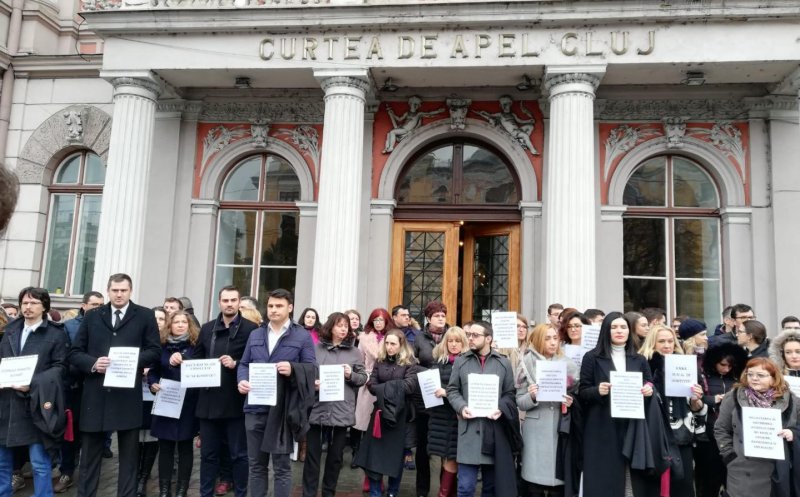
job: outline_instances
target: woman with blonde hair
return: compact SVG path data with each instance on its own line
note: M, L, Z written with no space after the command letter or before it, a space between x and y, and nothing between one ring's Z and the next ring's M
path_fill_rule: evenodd
M570 408L574 399L567 394L562 402L540 401L537 398L538 391L537 366L544 362L566 362L568 389L577 382L579 374L578 367L570 359L563 355L558 331L548 324L536 325L527 340L528 346L519 363L516 375L518 385L516 395L517 406L525 414L522 430L524 440L521 465L521 476L530 489L525 495L535 496L556 495L563 495L563 481L556 477L558 438L558 427L563 407Z
M260 312L256 309L249 307L240 307L240 312L242 317L250 321L259 325L263 322L263 317Z
M428 454L441 457L442 467L438 497L453 497L456 493L456 478L458 466L456 461L458 434L458 417L448 402L445 388L449 381L455 359L463 352L468 349L468 342L464 330L459 327L451 327L445 333L441 340L433 349L434 362L430 368L438 370L442 387L436 390L435 396L443 399L444 404L429 409L428 446Z

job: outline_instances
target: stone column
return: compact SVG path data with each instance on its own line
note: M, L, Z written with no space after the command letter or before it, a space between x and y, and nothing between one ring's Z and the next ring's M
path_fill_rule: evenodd
M546 70L544 85L549 92L550 111L549 134L547 145L547 162L544 172L543 207L545 254L544 264L545 284L545 305L556 302L582 309L596 306L596 221L598 214L596 190L594 123L593 107L596 87L605 71L605 66L548 66Z
M365 309L373 309L379 307L390 307L398 303L389 302L389 292L391 276L392 243L393 229L393 213L397 202L393 199L375 199L371 201L369 239L370 237L370 250L368 256L368 270L363 273L369 275L364 282L367 288L367 296Z
M547 304L540 304L541 293L537 285L539 279L535 276L541 273L541 258L537 257L537 240L541 240L542 202L521 201L519 205L522 217L521 230L521 270L520 274L521 280L521 313L530 319L538 320L535 310L545 308Z
M145 234L145 226L156 103L160 87L153 74L148 71L121 73L114 71L101 73L101 77L108 79L114 87L114 105L112 125L94 271L93 288L100 291L106 290L107 279L110 274L121 272L129 274L133 280L133 299L137 298L137 282L141 280L141 272Z
M315 77L319 80L324 91L325 110L318 197L318 208L312 284L311 303L323 316L355 306L357 302L358 274L360 255L359 235L362 228L361 188L363 173L365 102L369 82L367 69L349 69L345 70L316 70Z

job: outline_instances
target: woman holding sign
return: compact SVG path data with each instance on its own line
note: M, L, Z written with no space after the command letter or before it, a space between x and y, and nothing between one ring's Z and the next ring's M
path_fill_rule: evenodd
M159 497L171 497L171 480L174 464L174 455L177 447L178 459L178 470L175 497L186 497L193 464L193 439L200 429L195 416L198 389L188 388L178 418L156 415L152 417L151 432L159 441L159 461L158 465L159 483ZM192 357L199 337L199 328L186 311L179 310L167 317L167 327L161 331L162 354L160 362L152 366L147 376L151 391L157 394L162 388L162 381L180 382L181 378L180 362L184 359Z
M667 384L671 381L672 372L665 357L675 354L683 355L674 330L664 325L655 325L645 339L639 352L648 360L653 378L653 382L663 401L662 408L664 418L668 420L674 440L680 451L680 456L683 472L670 471L670 487L671 495L686 497L694 497L693 458L692 446L694 442L693 425L694 413L699 413L705 408L702 400L703 390L697 382L696 361L693 355L690 359L695 368L692 373L691 396L669 396Z
M564 355L560 345L559 333L547 324L540 324L535 327L528 340L528 347L520 362L516 372L517 384L516 400L518 408L525 413L522 430L524 443L522 452L521 473L523 480L528 483L529 491L523 495L531 497L542 497L548 495L563 495L563 481L556 478L558 438L558 428L562 411L572 406L573 398L565 393L577 381L578 371L576 365ZM551 381L539 370L553 363L564 363L563 372L558 380L563 381L564 393L560 401L546 400L538 398L541 382L547 381L548 386L558 382Z
M319 397L313 407L309 417L310 428L306 436L307 450L303 471L303 497L315 497L317 493L322 452L322 442L323 432L329 429L331 433L326 460L322 486L322 497L333 497L335 494L349 427L355 424L356 395L359 387L366 383L368 376L365 371L360 351L354 347L355 333L350 329L348 317L342 313L336 312L331 314L319 332L320 341L315 347L316 358L321 370L330 365L341 369L340 381L344 382L344 395L342 400L330 401L322 401ZM319 392L321 379L317 379L316 385Z
M794 430L798 422L797 410L800 405L797 397L793 396L776 365L771 360L764 358L754 358L749 361L738 385L723 399L714 431L722 459L727 467L726 491L730 497L746 497L770 495L770 490L773 486L773 473L776 469L776 461L767 458L747 456L755 449L770 445L776 436L788 442L794 441ZM758 434L749 429L745 437L744 422L744 409L747 408L774 409L781 411L781 425L759 443ZM781 452L786 453L786 443Z
M610 380L611 372L639 373L642 379L641 396L652 397L653 389L650 370L645 358L637 353L628 323L620 312L611 312L603 320L596 348L584 354L581 366L579 393L586 426L583 451L584 456L583 497L621 497L630 493L636 497L651 495L659 490L659 478L648 475L645 471L631 468L623 452L624 438L633 419L612 417L612 401L611 394L613 386Z

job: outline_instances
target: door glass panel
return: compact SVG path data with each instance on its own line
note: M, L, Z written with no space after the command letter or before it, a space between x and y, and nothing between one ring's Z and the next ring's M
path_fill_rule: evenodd
M509 236L505 235L476 237L473 258L473 307L471 319L490 321L492 310L508 310L509 284L509 264L510 260L509 247Z
M285 202L296 201L300 199L300 183L291 165L285 159L271 155L267 157L267 165L265 191L265 201L281 201Z
M674 224L675 273L677 278L720 278L719 234L718 219L675 219Z
M259 277L258 302L266 302L269 292L279 288L287 289L294 294L296 269L293 267L287 268L261 267Z
M245 211L226 210L220 211L217 253L217 264L252 264L253 260L255 233L256 213L252 211Z
M647 307L656 307L668 310L667 303L666 279L644 279L624 278L623 282L624 288L624 308L625 312L632 311L637 311Z
M463 150L463 184L459 203L472 204L516 204L518 200L516 186L510 172L502 159L489 150L472 145L464 145Z
M86 166L84 182L86 184L103 184L106 170L101 159L98 155L90 153L86 155Z
M445 244L445 232L437 232L405 231L404 245L403 290L402 302L409 307L410 314L422 324L424 320L423 309L428 302L434 300L441 300L444 280Z
M238 165L230 175L225 183L222 194L222 200L231 201L258 201L259 184L261 173L261 156L256 156Z
M665 249L665 236L664 219L644 218L624 218L623 222L624 252L624 274L628 276L666 276Z
M77 244L77 248L75 252L73 280L71 294L76 295L86 293L92 289L92 281L94 270L95 259L102 199L101 195L83 195L82 202Z
M672 162L673 166L673 186L674 206L679 207L694 207L717 208L718 204L716 188L707 174L699 167L693 163L680 157L674 157Z
M263 215L264 219L261 262L262 265L290 266L296 266L297 261L298 228L299 212L265 212Z
M53 196L50 227L47 239L48 243L48 252L46 260L47 267L44 282L44 286L50 293L59 295L64 293L65 289L68 267L76 200L76 194L59 194Z
M80 168L81 154L77 154L67 159L63 164L62 164L57 173L55 183L60 184L78 184Z
M397 190L397 203L452 203L453 157L454 146L448 145L437 149L432 150L421 157L410 167L403 177Z
M666 202L665 157L656 157L645 162L636 170L628 181L623 194L623 204L630 206L665 206Z
M719 317L719 311L722 307L720 292L720 280L676 280L676 305L675 314L685 314L699 319L703 319L706 323L713 323L718 321Z

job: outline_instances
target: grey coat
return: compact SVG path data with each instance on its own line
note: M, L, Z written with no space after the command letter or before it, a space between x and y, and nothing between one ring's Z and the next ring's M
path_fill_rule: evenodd
M530 384L536 381L536 365L538 361L549 360L532 349L528 349L522 357L517 370L518 386L516 392L517 407L525 413L522 430L524 441L521 466L522 478L526 481L546 486L564 485L563 482L555 477L556 471L558 436L558 425L561 414L561 402L539 402L533 399L527 390ZM549 361L563 361L567 363L568 383L573 384L577 380L578 374L577 366L568 358L562 355L552 357Z
M737 412L736 403L744 407L748 406L746 395L743 388L736 388L728 393L721 403L719 415L714 428L714 433L720 452L723 461L727 461L727 480L726 487L730 497L749 497L757 495L767 495L772 485L771 479L776 462L772 460L744 456L743 433L742 422ZM790 428L797 424L800 399L793 397L793 412L789 413L788 423L783 428ZM784 396L776 401L774 406L782 411L787 409L791 392L787 391Z
M355 424L356 399L358 388L366 383L368 376L364 368L360 351L353 346L355 339L350 339L337 346L322 340L315 346L316 359L319 365L336 365L347 364L351 366L352 370L350 379L345 379L344 396L344 401L326 402L318 402L319 394L310 414L309 423L314 425L348 427Z
M475 352L469 351L456 359L446 390L448 399L453 410L459 415L458 432L457 463L466 464L493 464L493 457L482 453L483 429L483 423L493 423L499 421L492 421L486 418L463 419L460 415L469 402L468 387L468 375L472 373L483 374L496 374L499 378L499 402L505 398L513 402L515 394L513 372L509 360L496 351L492 350L487 357L482 369L479 357Z

